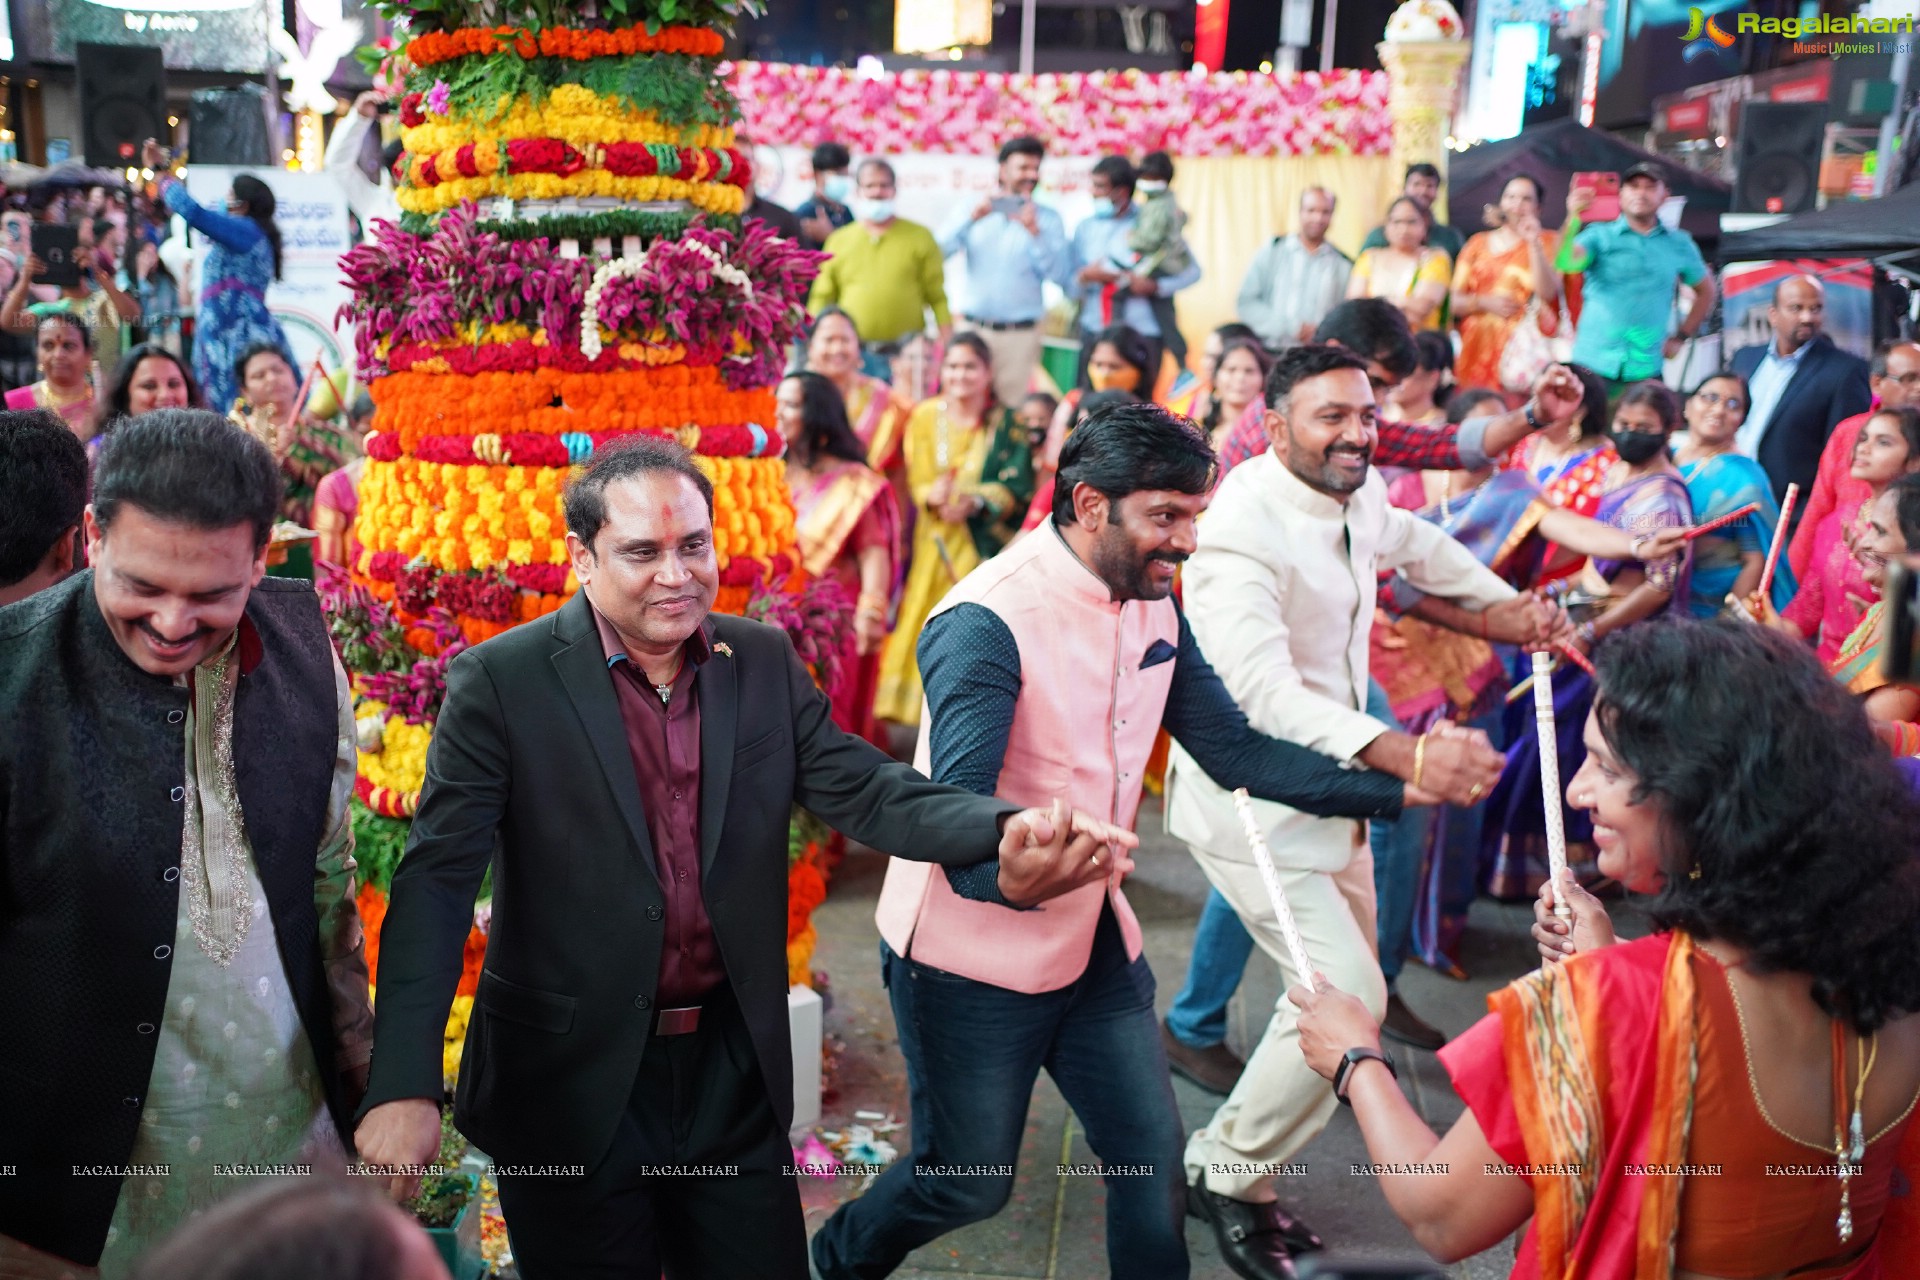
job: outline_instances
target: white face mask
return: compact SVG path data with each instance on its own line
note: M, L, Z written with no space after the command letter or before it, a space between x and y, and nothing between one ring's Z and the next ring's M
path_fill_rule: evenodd
M1164 182L1145 180L1139 180L1136 185L1139 192L1146 195L1156 194L1168 190L1168 184Z
M850 207L856 218L869 223L883 223L893 219L895 203L893 199L878 199L856 198L851 201Z
M824 183L824 193L827 199L840 204L846 204L854 192L854 183L848 175L836 173L826 176Z

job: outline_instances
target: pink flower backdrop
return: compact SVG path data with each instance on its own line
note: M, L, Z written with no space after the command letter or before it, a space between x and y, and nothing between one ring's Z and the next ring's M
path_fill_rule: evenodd
M1019 75L971 71L911 70L871 79L849 69L749 62L733 64L731 82L753 143L804 147L826 140L840 141L857 154L955 153L990 156L1005 139L1024 133L1040 136L1057 155L1141 154L1158 148L1178 157L1218 156L1387 155L1393 133L1387 107L1388 77L1380 72L1307 73L1287 78L1242 72L1213 74L1116 72Z

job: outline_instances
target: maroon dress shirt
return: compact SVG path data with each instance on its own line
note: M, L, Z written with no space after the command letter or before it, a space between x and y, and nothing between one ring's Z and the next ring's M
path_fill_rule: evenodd
M617 632L596 607L593 611L620 711L665 900L665 929L655 1006L664 1009L698 1005L727 979L701 891L700 769L700 719L697 677L711 650L703 627L685 643L685 658L664 703L640 666L630 659Z

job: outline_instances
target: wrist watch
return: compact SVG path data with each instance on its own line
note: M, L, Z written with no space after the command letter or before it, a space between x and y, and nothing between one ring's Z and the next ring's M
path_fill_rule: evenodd
M1523 412L1529 431L1538 431L1543 425L1537 414L1533 398L1528 398L1523 407Z
M1371 1060L1381 1062L1397 1081L1397 1070L1391 1058L1384 1052L1378 1049L1362 1046L1349 1049L1342 1058L1333 1080L1333 1090L1340 1104L1352 1106L1347 1091L1347 1083L1352 1071L1360 1062Z

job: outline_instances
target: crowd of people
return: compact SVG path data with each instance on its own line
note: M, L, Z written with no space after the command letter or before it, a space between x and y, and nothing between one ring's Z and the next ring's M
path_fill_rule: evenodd
M0 965L34 977L0 997L20 1050L0 1084L25 1178L0 1179L0 1277L126 1270L215 1192L136 1172L179 1150L241 1165L343 1167L350 1151L405 1193L439 1147L442 1036L475 893L492 866L493 930L453 1116L505 1168L566 1165L578 1176L501 1175L500 1196L523 1273L866 1278L1007 1203L1037 1073L1055 1079L1109 1172L1106 1233L1112 1275L1167 1280L1189 1274L1184 1218L1205 1220L1236 1275L1274 1280L1324 1241L1283 1199L1289 1162L1350 1104L1395 1210L1434 1257L1464 1258L1524 1229L1516 1275L1630 1276L1652 1255L1691 1274L1871 1278L1920 1237L1898 1185L1920 1080L1918 803L1895 761L1920 755L1920 686L1888 672L1890 567L1920 555L1920 344L1894 340L1863 362L1827 338L1820 281L1787 275L1767 309L1773 337L1683 390L1661 371L1713 312L1715 284L1693 239L1658 220L1666 177L1649 164L1623 174L1619 219L1543 229L1539 180L1515 176L1472 236L1435 219L1441 174L1418 164L1353 259L1328 242L1336 194L1303 190L1294 227L1254 255L1234 321L1207 334L1189 373L1172 299L1200 277L1166 155L1103 158L1091 171L1096 213L1071 232L1034 196L1045 146L1020 137L1000 148L997 188L937 233L897 217L894 169L823 144L795 233L824 247L810 334L775 393L802 566L845 591L844 676L827 698L774 630L716 614L711 484L682 448L650 438L593 454L564 499L574 600L453 660L412 835L383 924L377 1021L367 991L345 818L357 751L351 697L310 591L263 579L281 521L319 535L290 576L349 561L364 405L321 423L264 294L281 267L271 190L244 174L217 211L163 177L157 203L210 241L189 326L142 326L158 224L91 208L82 284L48 291L32 256L16 262L0 323L35 332L37 370L0 423L0 784ZM911 1151L807 1239L790 1166L784 874L791 804L891 857L875 920L912 1101ZM1496 993L1493 1014L1450 1044L1397 990L1409 959L1464 978L1462 936L1480 895L1535 904L1544 969ZM1179 992L1161 1019L1126 881L1139 807L1153 793L1211 884ZM1397 1088L1381 1038L1440 1053L1469 1111L1437 1138ZM1242 1058L1226 1045L1226 1009L1258 944L1295 985ZM1078 301L1075 383L1052 386L1038 363L1049 286ZM1616 888L1653 895L1654 937L1617 944L1602 899ZM1205 1126L1182 1131L1171 1075L1221 1096ZM1523 693L1535 650L1552 654L1550 732ZM1833 1175L1769 1183L1757 1166L1798 1161ZM730 1167L656 1190L647 1168ZM949 304L943 263L963 253L969 297ZM345 1200L387 1256L410 1248ZM156 1276L198 1254L180 1241L153 1254ZM150 771L186 748L181 786ZM1548 883L1555 832L1571 865Z

